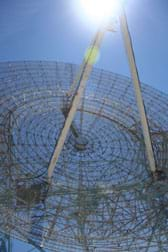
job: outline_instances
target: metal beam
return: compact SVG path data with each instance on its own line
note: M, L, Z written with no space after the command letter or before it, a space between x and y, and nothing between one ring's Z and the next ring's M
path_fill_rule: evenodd
M57 142L51 159L49 164L48 171L48 180L50 184L52 178L53 172L65 142L68 133L70 128L76 112L79 106L83 93L85 89L86 83L91 73L93 66L93 65L90 61L90 59L88 55L87 59L84 59L84 63L82 65L82 71L80 71L79 84L76 93L73 98L68 114L63 127L60 134ZM100 29L102 30L98 31L92 43L90 49L91 47L90 55L92 55L92 50L95 50L95 47L98 51L100 47L104 36L105 30L106 29Z
M140 82L137 68L133 49L132 42L128 26L127 20L123 6L121 6L120 24L126 51L129 63L131 73L135 91L138 109L140 114L141 121L143 133L146 149L147 156L149 163L150 169L153 173L157 170L155 162L154 154L151 139L149 127L147 118L144 104L142 95L141 90Z

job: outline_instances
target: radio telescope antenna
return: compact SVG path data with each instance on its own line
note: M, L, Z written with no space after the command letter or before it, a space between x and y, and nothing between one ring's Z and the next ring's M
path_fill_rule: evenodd
M120 18L121 28L132 75L132 80L124 76L93 68L94 58L100 47L105 33L110 30L108 26L104 26L98 31L78 72L78 66L66 63L37 61L13 62L0 63L0 80L1 84L0 107L0 211L1 215L0 227L3 232L11 236L28 242L41 251L45 249L55 252L111 251L122 252L128 251L135 252L166 251L168 244L167 236L168 232L168 209L167 205L168 197L167 177L168 173L168 100L166 95L144 84L140 85L130 36L125 15L122 10Z

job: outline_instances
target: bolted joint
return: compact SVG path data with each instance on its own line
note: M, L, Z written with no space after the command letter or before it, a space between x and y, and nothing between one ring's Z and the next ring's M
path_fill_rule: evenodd
M166 173L162 170L157 169L153 174L154 181L165 181L167 178Z

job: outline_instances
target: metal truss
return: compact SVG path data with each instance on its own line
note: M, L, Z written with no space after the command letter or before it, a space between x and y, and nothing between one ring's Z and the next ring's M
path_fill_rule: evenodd
M154 177L151 175L145 149L141 124L132 83L129 78L103 70L95 69L91 72L91 76L78 108L64 146L57 163L57 167L53 172L52 185L48 186L48 167L55 147L55 143L65 122L68 109L71 101L67 94L78 70L78 66L70 64L55 62L25 62L14 62L0 63L0 175L0 212L1 216L0 229L14 237L28 242L40 248L58 252L93 251L99 252L118 251L166 251L168 244L168 189L167 185L168 167L168 100L166 95L142 83L142 93L148 120L154 154L158 170ZM72 90L72 98L76 91Z

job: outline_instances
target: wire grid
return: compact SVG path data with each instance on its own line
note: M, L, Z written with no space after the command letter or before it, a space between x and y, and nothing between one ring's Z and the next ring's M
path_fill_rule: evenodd
M0 64L0 152L0 168L1 172L0 183L0 201L2 218L0 223L1 229L15 237L30 242L38 247L43 246L53 251L145 251L165 251L168 246L168 194L167 180L153 181L150 173L146 156L139 115L136 104L132 82L129 78L102 70L94 69L88 82L85 94L79 107L54 173L52 186L48 190L47 179L47 168L66 116L63 111L69 110L70 102L67 94L79 67L71 64L55 62L7 62ZM168 168L167 154L168 146L168 109L168 101L166 95L142 83L142 90L149 123L157 167L167 174ZM75 136L74 129L79 132L80 137Z

